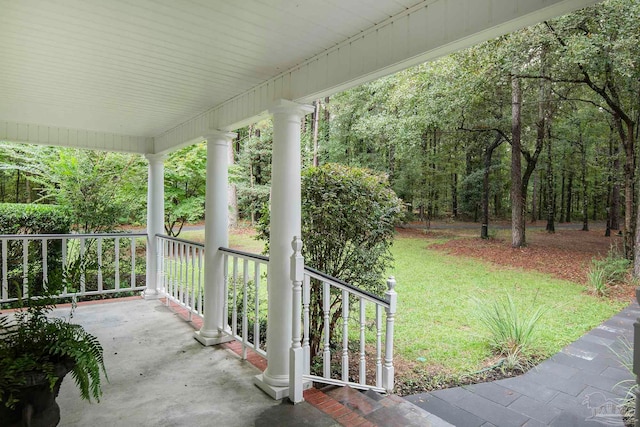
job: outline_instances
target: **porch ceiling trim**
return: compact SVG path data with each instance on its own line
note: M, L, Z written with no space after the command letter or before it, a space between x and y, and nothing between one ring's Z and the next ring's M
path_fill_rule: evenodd
M198 140L211 129L232 130L252 122L263 116L276 99L286 99L305 103L453 52L530 25L597 3L599 0L427 0L365 31L240 95L193 118L158 136L155 140L155 152L162 153Z
M123 152L143 154L154 152L154 139L150 137L124 135L80 129L74 129L34 124L0 121L0 141L4 140L23 143L38 144L87 149Z

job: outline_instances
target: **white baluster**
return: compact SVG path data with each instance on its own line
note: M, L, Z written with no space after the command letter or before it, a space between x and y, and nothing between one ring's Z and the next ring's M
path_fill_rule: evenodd
M202 272L203 266L203 258L204 252L202 248L198 248L198 280L197 289L198 295L197 304L197 310L202 317L203 313L203 270ZM224 264L226 267L226 258ZM226 314L225 316L225 323L226 321ZM225 276L224 276L226 281L226 274Z
M383 369L383 386L388 393L392 393L394 386L393 346L394 328L394 320L396 311L397 299L397 295L395 291L396 282L394 278L390 277L387 281L387 285L388 289L385 293L385 298L389 304L389 306L386 310L387 316L386 325L385 348L385 359Z
M238 272L238 265L239 259L235 255L233 258L233 288L232 311L232 332L235 337L237 334L237 294Z
M228 321L229 322L229 289L228 290L229 284L229 255L225 253L223 256L223 270L224 294L223 322L225 326L225 330L229 329Z
M192 319L192 315L196 308L197 295L196 272L196 252L197 248L191 244L190 246L191 275L190 294L191 298L189 316L189 321L193 320Z
M85 260L86 242L85 238L80 238L80 264L81 268L80 285L80 293L85 295L86 289L86 283Z
M293 254L291 258L291 279L293 283L292 310L292 342L290 350L290 361L289 365L290 369L289 375L290 387L289 399L294 403L298 403L303 401L303 395L304 353L301 344L301 319L302 297L302 285L304 278L304 259L301 252L302 248L302 240L296 236L292 242Z
M114 285L115 290L119 290L120 288L120 238L116 236L114 244L114 260L115 264L114 269L115 270Z
M67 250L68 250L67 246L68 242L67 238L63 238L62 241L62 261L61 259L63 272L64 275L64 270L66 269L67 257ZM66 284L66 282L63 291L63 295L66 295L68 290Z
M132 236L131 241L131 287L132 289L136 287L136 274L135 270L136 260L135 261L136 255L136 238Z
M359 373L359 380L360 384L366 384L366 368L365 345L365 326L366 320L365 305L365 301L363 298L359 298L360 304L359 303L360 317L360 350Z
M328 283L324 282L322 283L323 291L323 320L324 332L323 330L324 338L323 361L323 376L327 378L331 378L330 332L330 288Z
M343 334L342 362L342 381L348 382L349 378L349 359L348 344L349 340L348 333L349 309L349 294L346 290L342 290L342 300Z
M48 278L48 251L47 242L48 242L46 238L42 238L42 258L43 280L43 285L45 289L47 288Z
M249 260L245 259L243 261L243 287L242 328L242 339L243 347L242 358L246 359L247 355L248 335L248 298L249 276L249 267L248 269Z
M2 299L8 299L8 278L7 276L8 270L7 266L8 258L7 239L2 239Z
M376 304L376 387L382 387L382 317L383 319L382 310L382 306Z
M180 304L184 305L185 302L184 287L183 268L184 264L184 250L185 248L183 243L177 243L178 247L177 262L178 274L177 278L178 282L178 299Z
M102 294L103 288L102 263L102 245L103 241L102 237L98 237L97 242L97 247L98 269L97 276L98 286L98 292Z
M28 242L27 238L22 240L23 244L23 297L29 297L28 286Z
M310 372L310 337L309 339L310 331L310 306L311 278L306 274L303 287L303 343L302 345L304 353L304 365L305 369L304 374L309 376Z
M254 347L257 351L260 347L260 314L259 310L260 296L260 262L256 261L254 263L254 281L255 285L254 308Z
M151 250L152 242L155 242L156 254L156 288L160 294L166 292L166 290L164 283L164 240L157 236L147 240L146 245L146 251ZM145 286L148 290L149 285L146 281L146 279L149 275L146 274L146 269L150 267L145 264Z

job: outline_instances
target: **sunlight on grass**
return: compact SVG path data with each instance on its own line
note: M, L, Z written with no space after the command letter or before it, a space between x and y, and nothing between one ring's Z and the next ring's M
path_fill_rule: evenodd
M551 355L621 309L624 303L598 299L585 293L583 286L552 278L548 275L496 267L490 264L470 259L453 257L427 248L436 241L397 236L392 250L395 258L395 266L390 273L396 277L399 304L396 320L395 345L396 353L408 361L425 358L424 365L441 366L454 373L471 372L480 369L491 354L473 299L488 300L503 297L509 292L517 303L524 306L539 305L547 309L540 322L534 346L541 355Z
M231 229L229 233L229 247L247 252L261 254L264 248L264 243L255 239L255 233L253 230L245 228L239 228L235 229ZM204 243L205 238L205 234L204 230L188 230L182 232L178 237L185 240L196 241L194 242Z

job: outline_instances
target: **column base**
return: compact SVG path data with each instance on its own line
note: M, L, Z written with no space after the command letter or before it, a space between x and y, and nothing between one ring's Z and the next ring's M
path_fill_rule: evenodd
M260 374L254 377L254 384L273 399L276 400L280 400L289 396L289 387L287 386L282 387L274 386L265 382L264 375Z
M203 336L199 330L194 333L194 338L198 341L205 346L209 346L218 345L224 343L229 342L234 340L234 338L228 335L223 334L218 336L211 337Z
M162 294L162 293L155 289L145 289L142 293L143 298L146 300L153 300L161 298Z
M273 399L276 400L280 400L289 397L289 386L278 387L280 386L274 386L265 382L264 374L260 374L254 377L254 384ZM303 381L303 390L311 389L313 385L312 381Z

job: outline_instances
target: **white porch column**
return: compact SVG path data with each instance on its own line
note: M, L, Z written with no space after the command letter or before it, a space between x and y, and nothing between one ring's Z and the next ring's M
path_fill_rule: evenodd
M148 238L146 260L146 288L144 294L146 299L150 299L157 298L159 293L158 289L157 270L157 251L156 234L162 234L164 231L164 160L165 156L160 154L146 154L145 156L148 162L148 181L147 204L147 234Z
M292 251L291 242L294 236L301 236L301 168L300 135L301 118L314 108L279 99L269 111L273 116L273 138L272 157L270 241L268 283L268 313L267 338L268 366L264 373L256 377L255 384L276 400L288 396L289 376L289 349L291 345L292 329L292 300L293 284L291 278L291 259Z
M206 190L205 211L205 273L204 296L204 323L200 331L195 332L195 338L204 345L215 345L232 340L224 331L227 323L223 312L224 308L225 292L223 255L218 251L218 247L228 247L228 241L228 146L230 142L237 134L217 131L204 136L207 142Z

